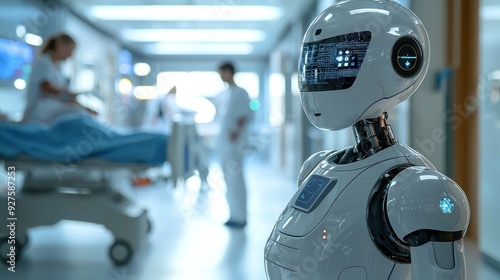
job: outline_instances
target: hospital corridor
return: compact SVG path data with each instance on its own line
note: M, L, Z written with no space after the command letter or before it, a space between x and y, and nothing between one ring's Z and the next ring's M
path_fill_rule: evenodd
M0 279L11 280L324 280L500 280L500 185L500 60L497 49L500 44L500 4L495 0L172 0L84 0L0 0L0 262Z
M199 179L193 178L184 189L173 189L170 183L161 182L144 188L131 189L130 185L125 187L138 203L147 207L152 223L152 229L144 249L135 256L135 261L124 267L114 267L109 259L107 250L112 241L112 236L103 226L77 222L66 221L50 227L42 227L30 231L30 244L23 256L23 262L16 266L16 274L10 274L4 268L1 273L2 279L203 279L265 279L262 261L263 247L277 215L294 191L294 181L283 176L278 176L258 158L249 160L249 179L249 205L260 205L251 208L247 229L231 229L222 225L228 211L221 188L215 187L221 173L215 166L210 180L214 185L213 189L199 192ZM264 182L261 178L267 178Z
M250 210L248 225L246 229L230 229L222 225L227 211L223 195L218 189L203 193L198 190L199 181L195 178L189 183L193 185L183 190L172 190L169 184L160 183L146 188L127 190L141 204L146 205L149 210L153 225L146 247L137 255L132 263L124 267L113 267L106 252L112 241L112 235L102 226L78 222L65 221L53 226L34 229L30 232L30 243L23 257L23 262L16 266L16 273L12 274L3 268L0 273L3 279L36 279L71 280L90 279L117 280L128 279L132 280L153 279L178 280L191 279L222 280L239 279L243 280L266 279L263 266L263 252L265 243L277 217L294 192L295 184L294 179L272 168L257 158L250 158L248 162L249 188L249 205L257 205ZM466 242L467 279L477 279L492 280L498 279L500 273L483 261L477 248L473 243ZM215 166L214 175L219 172ZM217 180L216 174L212 181Z

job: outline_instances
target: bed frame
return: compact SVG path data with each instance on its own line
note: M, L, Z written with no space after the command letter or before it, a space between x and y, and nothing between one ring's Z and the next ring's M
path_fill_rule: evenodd
M0 227L0 258L4 264L10 260L8 253L14 249L17 262L28 242L28 232L30 228L55 224L62 220L68 220L88 222L104 225L114 236L114 242L109 248L109 257L115 266L124 266L132 260L134 253L138 252L147 240L147 235L151 229L151 222L148 217L147 209L137 204L131 199L118 190L112 187L109 178L109 172L124 169L132 171L142 171L155 166L146 164L138 164L112 163L97 159L86 159L76 164L62 164L34 159L26 156L21 156L14 159L3 159L4 165L7 172L9 167L14 167L16 172L25 174L23 182L15 182L16 190L15 195L4 193L0 194L0 220L14 222L15 226L14 234L7 226ZM187 120L177 119L174 124L167 148L167 161L171 164L171 178L174 187L196 173L198 161L196 150L198 139L194 122ZM8 206L10 200L12 208L14 215L9 215ZM11 241L14 237L15 243Z

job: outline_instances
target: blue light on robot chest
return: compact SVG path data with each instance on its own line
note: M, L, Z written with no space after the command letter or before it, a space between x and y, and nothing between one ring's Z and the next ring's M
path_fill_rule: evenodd
M440 200L439 206L441 210L444 214L449 214L453 212L454 206L453 201L452 203L451 199L445 197Z

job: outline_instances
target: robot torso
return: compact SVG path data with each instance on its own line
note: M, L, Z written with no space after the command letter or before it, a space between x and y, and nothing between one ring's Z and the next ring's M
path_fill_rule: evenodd
M343 280L390 279L406 279L410 272L410 254L408 244L398 238L387 221L387 216L384 212L387 204L383 201L388 195L387 187L399 172L413 166L417 166L437 173L428 160L404 144L396 144L381 151L374 155L362 160L344 164L342 158L350 148L327 154L306 177L278 219L266 245L265 252L265 263L268 279L339 279Z

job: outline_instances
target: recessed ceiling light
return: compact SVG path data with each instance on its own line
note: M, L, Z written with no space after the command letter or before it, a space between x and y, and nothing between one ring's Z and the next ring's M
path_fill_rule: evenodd
M134 65L134 73L138 76L146 76L151 72L151 68L149 64L145 63L137 63L135 64Z
M272 6L251 6L229 5L97 5L89 8L89 14L97 19L106 20L147 21L180 21L184 20L195 21L262 21L279 19L284 12L278 7Z
M239 29L125 29L122 33L123 38L130 41L141 42L254 42L263 41L265 38L265 33L259 30Z
M40 46L43 44L43 40L42 37L39 36L31 33L27 33L24 35L24 39L26 43L35 46Z

